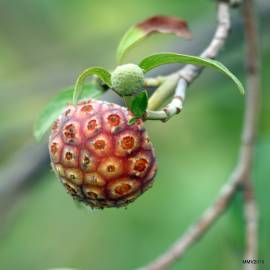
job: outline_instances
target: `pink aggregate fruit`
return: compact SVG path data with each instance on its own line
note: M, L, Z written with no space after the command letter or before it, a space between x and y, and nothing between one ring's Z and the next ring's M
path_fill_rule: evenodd
M52 126L49 144L49 148L52 166L55 172L69 194L76 200L83 202L93 208L116 207L125 206L133 201L152 185L157 168L154 150L144 127L143 126L143 121L139 119L132 125L128 125L128 121L133 117L132 113L125 108L112 103L90 99L90 100L79 102L76 106L72 105L68 105Z

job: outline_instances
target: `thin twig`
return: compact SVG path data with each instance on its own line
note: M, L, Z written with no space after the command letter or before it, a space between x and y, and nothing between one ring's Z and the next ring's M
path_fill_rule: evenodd
M250 260L258 259L257 258L257 240L258 242L257 230L258 226L257 213L258 212L254 195L252 184L249 178L247 178L244 182L243 186L244 192L244 208L245 212L246 230L246 246L245 259ZM245 264L245 270L255 270L257 269L256 264Z
M248 85L244 118L244 124L243 128L239 159L236 167L229 180L222 189L213 205L208 208L202 215L197 222L190 226L188 230L165 252L148 266L140 268L146 270L160 270L165 269L170 266L173 262L181 258L190 247L206 232L227 208L233 197L240 186L242 186L245 194L245 208L247 228L247 246L246 257L252 259L256 258L257 232L256 206L250 181L253 147L256 134L257 123L259 108L259 71L257 59L256 31L254 25L254 17L252 17L250 0L245 0L244 14L245 20L245 28L247 39L252 40L248 46L248 53L253 55L248 57ZM194 68L194 76L191 72L190 78L194 78L199 74ZM249 264L245 269L254 270L254 265ZM254 54L253 46L256 46Z
M186 90L187 88L187 84L186 80L182 79L181 78L178 82L176 89L174 98L172 100L163 110L157 111L152 111L148 110L146 115L146 119L151 120L160 120L165 122L165 121L169 120L169 118L176 114L180 113L183 107L183 103L185 99Z
M183 256L190 246L192 246L213 224L219 217L228 206L230 202L237 190L241 183L246 177L249 172L249 162L251 153L248 148L250 147L242 146L240 150L240 154L238 164L236 167L227 183L225 184L218 195L216 200L213 205L206 209L197 222L191 225L187 230L172 246L153 262L147 266L141 269L148 270L160 270L165 269L175 261L179 259Z
M253 5L252 0L245 0L243 3L243 13L244 23L245 41L247 53L246 58L247 87L248 89L246 101L246 107L249 108L246 112L245 121L245 127L246 127L244 140L251 145L253 145L256 137L256 129L259 115L260 95L260 73L259 52L257 39L256 22L256 18ZM249 175L245 180L243 184L244 192L244 203L246 227L246 250L245 259L257 259L257 211L255 197L250 177L251 177L251 165ZM256 270L256 264L245 264L245 270Z
M181 95L179 100L179 87L176 88L177 84L186 87L200 74L203 69L203 67L192 65L186 65L185 67L173 74L167 77L166 81L158 88L149 100L148 111L146 112L145 119L158 120L167 121L171 117L176 114L180 112L183 106L184 100ZM210 43L206 49L199 55L203 58L209 58L211 59L216 58L219 52L228 36L230 28L230 20L229 3L227 3L219 0L217 10L217 26L216 31ZM165 100L169 98L174 92L174 97L170 103L166 107L159 111L152 111L159 108ZM185 93L185 89L181 89L181 93Z

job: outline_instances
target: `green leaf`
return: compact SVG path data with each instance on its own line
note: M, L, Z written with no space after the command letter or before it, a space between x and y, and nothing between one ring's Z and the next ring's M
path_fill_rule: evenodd
M128 122L128 125L132 125L136 123L137 118L135 117L131 118Z
M46 132L51 126L55 120L61 113L66 106L67 104L72 102L73 93L74 89L72 88L68 88L70 89L63 90L52 99L46 106L40 114L35 124L34 129L34 135L37 140L40 141ZM95 86L93 85L88 85L90 84L83 86L83 92L81 96L80 97L81 99L90 98L96 98L100 97L103 93L103 91Z
M139 29L138 29L135 27L131 27L124 35L120 41L117 51L117 63L122 63L122 60L129 49L133 46L144 37L144 32Z
M147 72L154 68L155 68L161 65L173 63L178 63L191 64L198 65L206 67L211 67L217 69L217 70L222 72L232 79L237 86L241 94L244 94L245 92L244 88L242 84L236 76L226 67L221 63L215 60L203 58L195 56L181 54L167 53L163 53L161 54L157 54L149 56L142 60L139 65L144 71L145 72Z
M174 34L178 36L183 38L187 38L187 39L191 37L191 32L189 31L187 23L183 20L176 17L168 16L155 16L147 19L133 26L125 33L120 42L117 51L117 60L120 64L127 51L137 43L153 33Z
M134 98L131 104L131 108L130 108L133 114L137 117L141 117L143 115L147 108L148 102L148 96L147 91L142 91L144 92L141 92L137 95Z
M106 70L100 67L90 67L82 72L79 76L76 82L73 95L73 103L76 104L79 96L80 96L82 91L83 91L83 86L85 81L89 76L94 75L98 76L104 83L110 87L111 87L111 74Z

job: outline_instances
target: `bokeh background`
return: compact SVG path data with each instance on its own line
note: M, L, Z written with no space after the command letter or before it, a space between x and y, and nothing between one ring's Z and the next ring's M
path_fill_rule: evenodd
M172 36L153 36L131 51L128 61L137 62L150 53L170 51L198 54L208 43L215 28L215 5L213 1L197 0L146 1L54 0L39 1L29 0L0 0L0 241L0 270L43 270L59 267L66 267L84 270L128 270L144 265L161 253L188 227L213 200L232 170L237 159L243 113L244 99L238 93L233 84L222 75L212 70L206 70L202 75L188 90L187 98L183 112L165 124L160 122L147 122L146 125L157 153L159 168L154 187L126 209L91 210L78 207L64 191L50 168L46 148L47 136L40 145L36 143L32 135L33 125L43 107L59 90L73 84L76 77L84 68L97 64L112 70L115 65L115 53L118 42L124 32L133 24L149 16L159 14L179 16L187 20L193 33L193 41L185 41ZM259 127L259 134L256 147L254 181L260 214L259 241L259 259L265 259L265 265L259 265L259 269L270 269L270 216L269 205L270 183L270 60L270 4L268 0L257 0L256 5L259 21L262 68L263 107ZM242 196L238 195L228 210L206 234L186 255L184 259L172 266L172 270L195 269L241 269L244 246L244 224L242 204ZM238 11L233 11L233 30L219 58L244 82L244 41L241 18ZM159 71L165 74L177 66L171 66ZM116 99L113 95L107 95L108 100Z

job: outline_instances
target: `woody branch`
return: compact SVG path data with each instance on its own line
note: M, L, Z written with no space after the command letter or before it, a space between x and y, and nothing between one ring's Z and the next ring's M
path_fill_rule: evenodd
M145 119L154 120L158 120L167 121L171 117L178 113L182 110L185 97L186 89L190 83L192 83L195 79L201 72L203 68L189 64L185 66L180 70L170 75L166 78L162 77L158 77L156 82L152 77L148 82L146 79L146 85L152 85L160 83L162 84L159 87L151 97L149 100L148 109L145 115ZM207 48L199 55L203 58L209 58L211 59L216 58L219 52L228 36L230 28L230 20L229 3L221 1L219 1L217 8L217 27L214 36ZM173 95L172 101L166 106L162 109L158 111L154 111L159 108L163 105L164 100L168 99L168 98Z
M147 266L139 269L150 270L159 270L166 269L177 260L181 259L190 247L197 242L214 223L228 207L231 200L237 191L243 191L244 195L244 204L246 224L246 249L245 258L250 259L256 259L257 251L257 212L253 189L251 181L252 163L253 151L257 129L257 123L259 114L260 78L259 61L256 29L255 24L255 16L253 11L252 0L245 0L243 6L244 28L246 37L247 51L247 90L243 129L238 161L229 179L222 188L215 201L210 207L206 209L197 222L191 225L187 230L177 241L155 260ZM197 77L201 70L188 65L176 74L189 74L190 77L180 78L190 83L193 79ZM218 2L218 16L225 16L228 20L225 21L227 36L229 28L229 9L228 3ZM215 53L212 57L216 56L220 47L217 46L218 40L215 33L214 38L215 42L211 42L208 48L204 51L203 55L210 55L209 50L212 44L217 44L212 48L216 48ZM256 264L245 265L245 270L256 270ZM218 28L225 24L219 22ZM225 39L222 38L222 45ZM191 78L190 82L187 78ZM222 6L222 13L220 9Z

